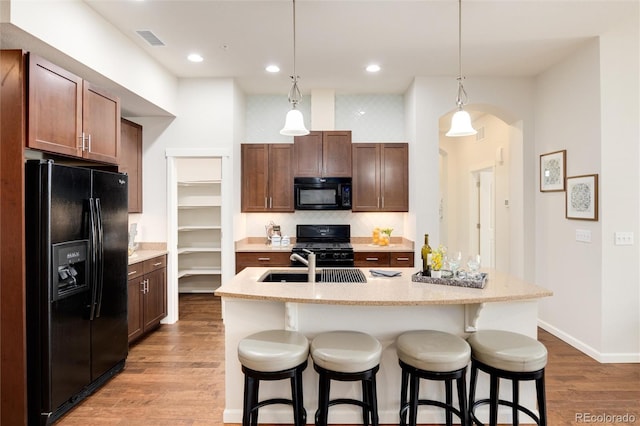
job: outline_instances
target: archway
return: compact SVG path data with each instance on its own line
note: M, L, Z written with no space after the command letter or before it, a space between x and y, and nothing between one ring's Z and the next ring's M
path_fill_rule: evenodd
M445 137L453 111L442 116L439 121L440 131L439 149L440 157L440 242L451 250L461 250L464 256L480 253L484 267L492 267L508 272L520 273L523 254L521 232L523 199L517 187L522 180L522 138L517 126L507 124L513 118L491 106L477 107L473 109L466 108L471 114L474 127L478 130L478 135L458 138Z

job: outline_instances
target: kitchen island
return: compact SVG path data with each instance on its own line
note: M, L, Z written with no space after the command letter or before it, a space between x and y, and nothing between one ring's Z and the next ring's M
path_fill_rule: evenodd
M378 403L381 424L397 424L400 392L400 370L395 350L395 338L404 331L419 329L435 329L466 337L477 329L499 329L517 332L533 337L537 336L537 299L553 295L549 290L493 270L486 270L489 278L484 289L469 288L414 282L410 276L417 271L413 268L387 268L402 273L399 277L373 277L367 269L362 269L367 278L367 283L267 283L258 281L270 268L246 268L215 292L222 298L225 329L225 423L241 423L242 417L243 377L237 355L237 343L247 335L266 329L289 329L301 331L311 340L317 334L325 331L346 329L366 332L376 337L383 346L381 365L377 377ZM311 364L303 374L305 405L308 423L312 423L317 405L317 375ZM329 419L331 423L361 423L361 411L354 407L338 405L330 410ZM290 407L277 405L260 409L260 421L271 423L292 423ZM261 383L260 398L288 395L289 385L287 381ZM357 383L332 383L332 396L360 398L360 387ZM433 407L422 407L419 411L418 423L444 423L444 411ZM533 383L522 383L520 399L526 406L535 407L535 393ZM438 384L429 386L422 385L421 397L442 398L444 391ZM478 396L488 395L488 380L481 374L478 384ZM502 386L500 395L510 399L510 386ZM505 411L500 421L507 421L509 412ZM284 271L302 268L276 268Z

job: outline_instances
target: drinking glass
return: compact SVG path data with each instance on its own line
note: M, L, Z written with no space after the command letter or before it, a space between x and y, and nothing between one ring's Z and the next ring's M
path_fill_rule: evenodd
M462 258L462 255L460 251L454 251L448 254L448 261L449 267L452 272L454 278L456 277L457 271L460 266Z
M467 265L469 269L470 274L470 278L474 279L478 279L480 275L478 271L479 271L481 263L480 255L476 254L476 255L469 256L467 260Z

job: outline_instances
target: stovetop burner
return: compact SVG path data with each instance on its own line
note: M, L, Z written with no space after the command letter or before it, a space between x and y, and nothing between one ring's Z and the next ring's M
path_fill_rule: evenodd
M296 234L296 243L291 252L296 253L306 258L308 253L303 250L308 250L316 253L316 266L354 266L354 261L353 248L350 242L350 225L297 225ZM301 266L301 262L292 261L292 266Z

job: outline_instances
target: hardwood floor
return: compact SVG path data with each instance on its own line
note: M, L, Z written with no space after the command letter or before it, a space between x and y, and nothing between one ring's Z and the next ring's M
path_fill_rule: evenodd
M131 348L125 370L97 392L56 423L61 426L137 425L200 426L222 425L222 413L224 406L224 378L223 325L221 319L219 299L211 295L192 294L180 296L180 321L172 325L163 325L155 332ZM635 416L634 423L640 424L640 364L600 364L541 329L538 338L548 347L547 383L548 425L553 426L574 425L584 423L597 424L630 424L632 419L610 419L602 421L596 417L589 417L590 422L586 422L586 412L590 416ZM582 414L583 422L578 418Z

